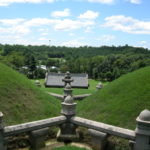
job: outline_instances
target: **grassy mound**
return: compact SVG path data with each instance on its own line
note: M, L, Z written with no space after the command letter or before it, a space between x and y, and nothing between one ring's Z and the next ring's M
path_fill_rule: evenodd
M42 119L49 117L53 117L54 116L59 115L60 109L60 102L56 99L46 94L37 87L32 83L26 77L22 75L10 68L0 63L0 111L3 112L4 116L4 120L6 124L14 124L33 120Z
M87 118L94 120L99 121L110 124L119 126L134 129L136 124L135 121L136 118L143 109L149 109L150 111L150 67L146 67L141 69L123 76L106 86L100 91L98 91L91 96L86 99L78 104L78 115Z

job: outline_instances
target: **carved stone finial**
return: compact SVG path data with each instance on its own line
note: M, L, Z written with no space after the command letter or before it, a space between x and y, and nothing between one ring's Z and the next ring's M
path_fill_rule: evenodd
M146 109L142 111L139 116L139 119L143 121L150 121L150 111Z
M72 84L70 83L74 80L72 78L71 80L71 75L69 71L67 71L63 80L62 78L62 80L65 84L66 87L67 83L70 84Z

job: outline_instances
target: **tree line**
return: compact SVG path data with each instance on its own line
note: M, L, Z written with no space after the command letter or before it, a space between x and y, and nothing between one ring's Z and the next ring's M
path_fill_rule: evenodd
M39 46L35 46L27 45L29 46L20 45L16 45L0 44L0 61L27 75L30 78L43 78L45 75L45 71L37 67L37 66L41 65L45 65L51 71L59 72L57 71L65 72L68 70L73 73L88 73L89 77L95 79L102 80L111 81L127 73L146 66L150 65L150 50L140 47L134 47L126 45L124 46L111 46L91 47L83 46L85 47L74 48L70 47L50 46L43 45ZM55 69L50 68L55 65Z

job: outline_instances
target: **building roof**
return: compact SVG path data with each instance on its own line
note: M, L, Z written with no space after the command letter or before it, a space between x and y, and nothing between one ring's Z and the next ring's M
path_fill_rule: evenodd
M62 81L63 77L64 79L65 73L49 73L46 75L45 86L48 87L64 87L64 82ZM79 74L71 74L73 81L71 84L71 87L76 88L88 88L89 84L88 83L88 74L84 73L79 73L81 74L77 73Z

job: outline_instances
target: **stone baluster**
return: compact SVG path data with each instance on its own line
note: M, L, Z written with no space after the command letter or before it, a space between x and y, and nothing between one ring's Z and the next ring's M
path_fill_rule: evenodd
M139 116L138 116L136 120L137 122L137 126L135 131L136 135L135 141L134 144L134 150L150 150L150 112L149 110L145 110L141 112Z
M4 136L4 131L3 118L3 114L4 113L0 112L0 150L6 150L6 148L4 144L5 143Z

